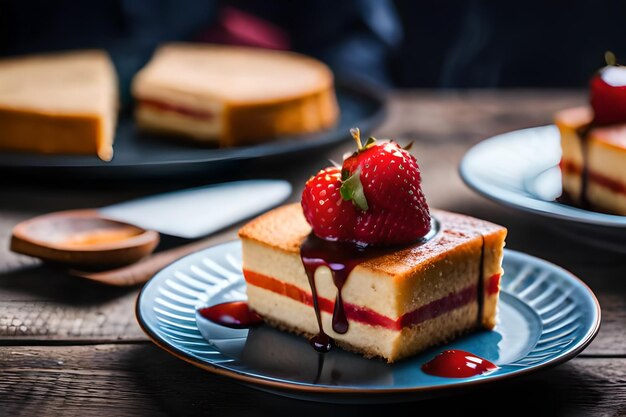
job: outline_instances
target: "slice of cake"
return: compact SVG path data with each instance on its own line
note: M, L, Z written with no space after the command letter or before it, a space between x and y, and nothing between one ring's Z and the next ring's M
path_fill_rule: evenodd
M57 154L94 154L106 161L112 159L118 95L116 74L109 56L103 51L90 50L72 52L36 55L4 59L0 60L0 150L20 151Z
M306 182L301 203L278 208L248 223L239 232L243 250L243 271L247 284L248 306L269 323L282 329L310 336L311 345L320 352L330 350L333 338L338 345L370 357L378 356L393 362L476 329L490 329L495 326L504 241L506 228L465 216L436 210L432 217L420 186L421 176L416 160L409 152L393 142L377 143L372 137L363 146L357 129L352 131L359 150L343 161L343 166L326 168Z
M369 357L378 356L393 362L419 352L429 347L449 341L462 334L481 328L492 329L495 325L502 257L506 228L465 216L441 211L433 211L434 217L439 223L439 231L425 243L407 246L363 261L352 270L341 292L343 305L350 328L343 335L334 331L332 323L337 295L337 289L327 267L319 267L315 273L315 283L324 332L336 340L338 345ZM301 259L300 246L312 232L299 204L292 204L274 210L250 222L240 230L243 252L243 270L246 281L249 307L271 324L282 329L309 336L317 334L319 330L314 309L312 291Z
M565 199L585 208L594 208L617 214L626 215L626 67L615 64L615 58L612 53L607 53L605 57L608 65L599 70L590 80L590 106L572 108L558 112L555 116L555 122L559 129L561 137L562 156L561 165L563 192Z
M580 205L597 207L602 210L626 216L626 123L588 128L593 119L593 110L588 107L579 107L561 111L555 115L555 119L561 135L562 157L560 165L561 169L563 190L568 199Z
M338 108L334 91L332 74L326 66L317 60L292 53L240 47L180 43L163 46L157 51L151 61L137 75L133 81L132 89L136 104L136 119L141 128L152 131L183 135L200 142L231 146L255 143L262 140L282 135L315 132L332 126L338 118Z

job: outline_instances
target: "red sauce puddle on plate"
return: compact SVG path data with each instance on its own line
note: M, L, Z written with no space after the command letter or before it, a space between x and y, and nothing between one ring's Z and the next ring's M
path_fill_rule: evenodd
M203 308L199 310L199 314L203 317L217 324L227 327L238 329L248 328L262 323L263 321L262 317L249 309L247 302L243 301L234 301Z
M454 378L465 378L479 375L499 369L496 365L485 359L468 352L460 350L446 350L441 353L431 360L423 365L421 369L426 373L435 376Z

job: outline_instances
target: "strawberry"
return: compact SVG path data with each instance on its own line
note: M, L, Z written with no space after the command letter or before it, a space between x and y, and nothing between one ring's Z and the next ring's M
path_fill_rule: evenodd
M421 176L416 160L409 152L393 142L384 142L376 145L374 138L370 138L364 147L361 143L358 129L351 130L359 149L344 161L342 169L330 168L321 171L307 182L302 198L302 205L305 216L317 236L331 240L350 241L365 245L375 245L379 246L409 244L426 235L430 229L430 213L420 186Z
M356 204L361 210L358 217L354 237L356 241L373 245L398 245L411 243L428 233L431 225L429 209L420 186L421 174L416 160L409 152L393 142L384 142L376 145L374 138L370 138L365 146L361 146L358 128L353 133L359 150L344 161L342 172L343 180L342 195Z
M353 241L356 222L356 208L351 202L343 199L340 190L342 185L340 168L330 167L318 172L316 176L310 178L306 183L301 202L305 218L312 227L313 231L318 237L329 240Z

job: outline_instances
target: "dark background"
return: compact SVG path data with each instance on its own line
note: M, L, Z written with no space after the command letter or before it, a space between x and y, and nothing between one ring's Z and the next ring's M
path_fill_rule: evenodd
M96 47L108 49L116 62L124 90L135 71L143 65L159 43L174 40L186 40L241 44L298 51L315 56L330 64L338 76L365 78L387 86L447 88L486 87L584 87L592 73L603 64L603 51L612 50L619 56L626 56L626 2L599 0L568 1L562 0L525 1L521 2L448 0L443 2L399 0L246 0L224 1L196 0L0 0L0 55L6 56L41 51Z

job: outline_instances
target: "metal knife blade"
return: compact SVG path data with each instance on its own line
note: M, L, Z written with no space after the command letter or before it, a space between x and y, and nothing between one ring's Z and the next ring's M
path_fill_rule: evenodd
M141 198L101 208L99 212L107 217L139 226L145 229L158 231L165 234L190 239L196 239L258 214L279 204L290 196L292 188L288 182L280 180L245 180L184 190Z

